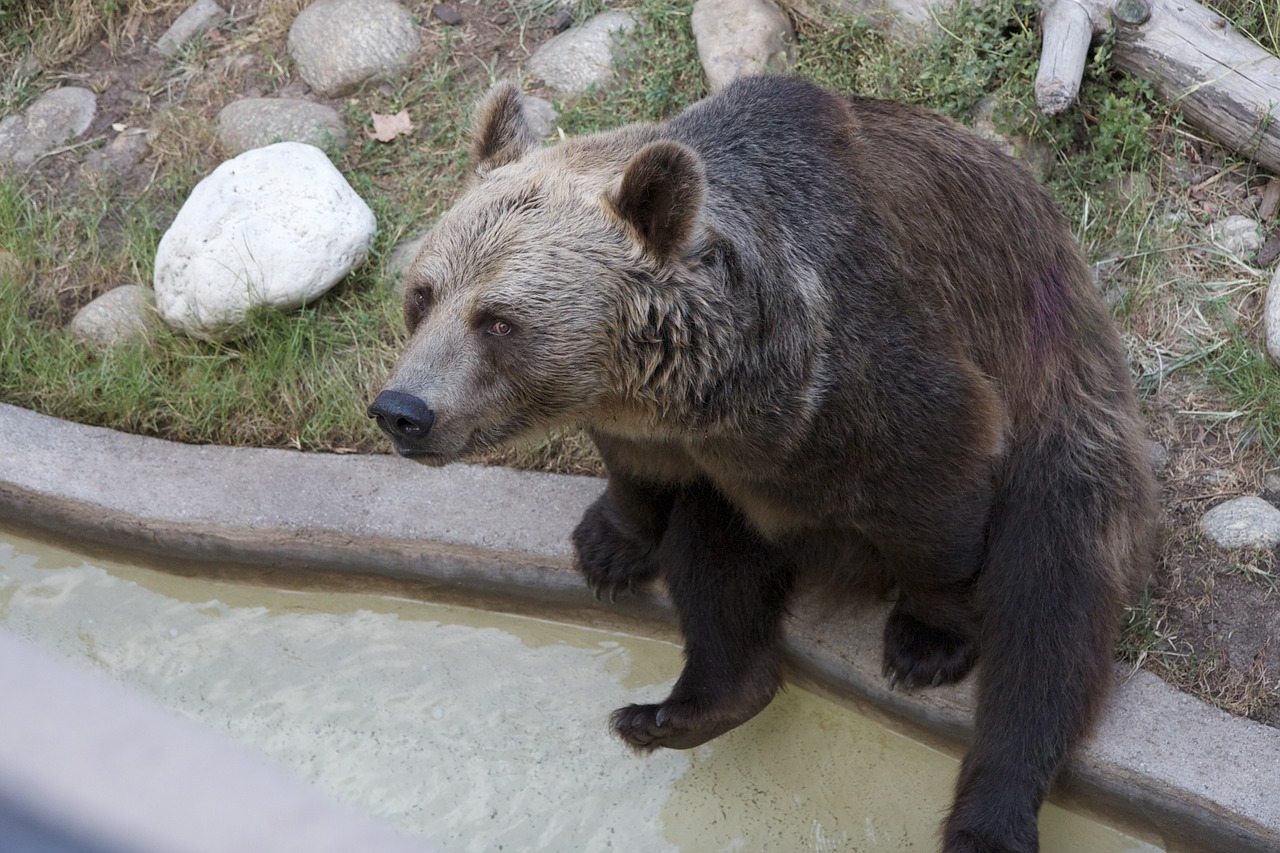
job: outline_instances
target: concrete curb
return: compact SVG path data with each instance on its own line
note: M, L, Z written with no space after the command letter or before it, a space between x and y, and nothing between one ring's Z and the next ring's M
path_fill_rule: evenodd
M64 422L0 403L0 522L150 557L197 562L193 571L213 571L214 562L242 565L239 576L278 583L379 579L412 583L426 597L556 615L586 624L639 624L669 632L670 614L661 598L648 592L611 606L595 602L571 567L568 533L603 485L592 479L459 465L433 470L385 456L333 456L274 450L183 445ZM1171 848L1271 852L1280 848L1280 731L1223 713L1140 671L1117 687L1098 731L1071 761L1055 789L1055 799L1100 814ZM800 601L788 625L787 656L794 680L854 701L864 709L947 748L961 749L969 731L972 702L968 684L907 694L889 692L878 670L883 608L868 605L866 614L828 614L817 601Z

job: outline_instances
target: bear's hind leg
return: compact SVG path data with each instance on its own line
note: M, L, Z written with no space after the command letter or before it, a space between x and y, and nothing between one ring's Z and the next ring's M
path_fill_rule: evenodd
M678 495L660 549L660 563L685 639L685 666L670 695L660 704L633 705L616 711L611 719L614 729L633 748L646 752L661 747L684 749L695 747L749 720L769 703L781 682L779 644L781 620L795 574L790 564L748 527L743 518L709 486L693 486Z

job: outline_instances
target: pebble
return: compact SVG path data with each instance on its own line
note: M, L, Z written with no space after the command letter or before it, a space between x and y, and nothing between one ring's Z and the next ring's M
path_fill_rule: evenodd
M456 8L443 4L437 4L432 7L432 15L446 25L453 26L462 23L463 18Z
M1255 219L1241 215L1232 215L1216 221L1209 226L1209 233L1214 243L1230 254L1242 258L1256 253L1262 246L1261 226Z
M252 307L292 308L318 298L364 260L376 229L375 216L319 148L298 142L284 142L250 150L222 164L194 188L159 244L155 261L154 287L158 309L167 323L195 336L216 340L230 336Z
M106 350L128 343L148 339L158 321L153 296L149 290L137 284L126 284L107 291L80 309L69 324L70 333L77 341L101 350Z
M570 28L573 22L573 15L571 10L567 8L561 8L552 19L547 28L554 34L561 34Z
M523 95L522 100L522 112L530 127L538 138L544 140L551 136L554 129L558 114L551 102L537 96Z
M794 32L788 19L772 0L697 0L691 14L691 23L701 63L712 91L718 91L739 77L771 71L784 72L794 63L793 41Z
M214 0L198 0L184 11L155 43L155 50L165 56L173 57L186 42L228 18L227 12Z
M1280 268L1274 273L1267 289L1264 307L1264 334L1267 353L1274 363L1280 366Z
M1243 548L1262 549L1273 548L1280 543L1280 510L1260 497L1248 496L1228 500L1205 513L1200 522L1201 531L1218 546L1225 548Z
M24 167L32 164L42 155L86 132L90 126L96 113L96 98L92 91L78 87L62 87L46 93L30 104L23 113L5 118L0 123L0 164L9 163Z
M110 174L125 174L141 163L150 152L149 135L148 130L137 128L118 133L107 145L86 155L83 167L88 171L101 175Z
M323 148L342 149L348 144L348 133L338 112L331 107L302 99L286 98L245 98L226 104L217 117L216 133L225 148L234 155L280 141L301 142Z
M567 94L581 93L592 87L605 85L613 80L616 73L613 63L613 51L620 34L630 31L636 25L632 14L622 11L609 11L595 16L582 25L568 30L548 40L530 57L527 68L532 76L539 77L549 86Z
M317 0L295 17L288 36L288 51L298 67L301 76L321 97L336 97L348 94L366 82L388 78L409 68L416 57L420 42L418 29L407 9L394 0Z

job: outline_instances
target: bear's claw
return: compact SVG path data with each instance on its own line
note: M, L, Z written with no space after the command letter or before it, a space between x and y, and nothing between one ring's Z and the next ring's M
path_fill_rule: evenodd
M600 505L596 504L590 508L573 534L578 566L598 601L607 594L610 605L615 603L618 593L634 594L636 584L658 575L658 566L655 556L655 544L630 535L619 529Z
M882 674L889 680L889 690L896 690L900 684L907 691L926 684L936 687L943 683L952 683L964 677L972 667L976 656L974 645L968 638L927 625L899 608L895 608L888 619L885 630L885 642Z
M611 719L612 728L629 746L639 752L647 753L659 748L686 749L697 747L743 723L747 719L710 720L686 707L658 704L631 705L615 711Z

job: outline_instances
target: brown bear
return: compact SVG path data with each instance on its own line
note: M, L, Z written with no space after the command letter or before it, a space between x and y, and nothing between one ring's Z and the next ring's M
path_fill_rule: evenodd
M580 424L590 430L609 472L607 491L588 511L573 536L581 569L598 595L660 577L672 599L686 643L684 670L665 702L621 708L612 718L617 733L636 749L689 748L743 723L765 707L780 685L779 626L796 585L814 578L839 588L893 589L897 599L884 630L884 670L891 683L912 686L956 681L978 664L976 727L943 834L947 851L1036 851L1038 810L1065 754L1090 729L1112 678L1112 652L1123 598L1148 569L1155 492L1122 347L1064 220L1026 170L951 121L916 107L831 93L795 78L761 77L740 81L662 124L641 124L541 147L523 115L519 90L500 84L479 107L473 132L473 184L433 229L407 279L405 310L412 336L392 376L369 410L403 456L438 465L554 426Z

